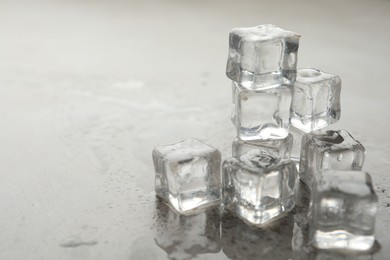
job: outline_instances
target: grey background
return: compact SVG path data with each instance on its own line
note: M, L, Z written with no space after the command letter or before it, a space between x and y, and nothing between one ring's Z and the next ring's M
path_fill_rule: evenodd
M234 131L229 119L231 96L230 82L224 74L227 53L228 33L231 28L270 23L300 33L299 67L314 67L342 76L342 119L331 129L346 128L365 145L367 152L365 170L372 174L380 201L376 234L382 247L373 259L387 259L390 254L390 191L389 92L390 1L227 1L11 1L0 1L0 155L0 259L167 259L167 253L154 242L165 223L184 223L188 229L187 246L191 248L191 236L198 237L196 227L204 222L196 219L188 224L171 215L178 222L168 221L158 208L153 189L154 174L150 151L157 145L172 143L194 136L221 150L224 158L229 157ZM191 252L180 253L181 248L167 236L165 241L171 255L178 252L178 258L226 259L224 253L197 255L196 240ZM261 242L247 247L246 252L262 247ZM271 258L277 244L266 247Z

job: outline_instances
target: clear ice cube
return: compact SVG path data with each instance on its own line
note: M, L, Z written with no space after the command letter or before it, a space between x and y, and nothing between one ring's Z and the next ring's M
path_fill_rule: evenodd
M278 158L265 151L253 150L241 156L240 159L232 158L223 162L223 172L222 197L224 208L248 222L257 225L259 225L270 221L293 209L295 202L295 191L297 180L297 173L294 163L290 160Z
M293 143L293 137L290 133L286 138L282 139L271 139L251 141L245 141L241 140L236 137L233 141L232 146L232 156L238 158L242 155L250 151L255 150L264 150L277 157L289 159Z
M289 123L289 112L291 101L291 90L285 86L278 86L273 88L256 90L249 90L234 82L233 83L233 95L234 97L232 118L236 129L238 138L246 141L250 140L273 139L280 139L284 138L288 135Z
M297 55L300 35L277 27L273 25L268 24L245 28L236 28L231 31L229 37L229 52L226 71L226 75L232 80L240 84L249 89L253 89L267 87L274 84L290 84L295 80L296 74Z
M322 249L335 249L365 251L370 249L373 245L375 241L374 235L375 219L377 208L377 197L374 191L369 173L358 171L323 171L317 175L313 184L312 199L309 213L310 237L311 241L315 247Z
M354 170L361 170L365 157L365 148L345 130L336 131L330 130L328 131L319 131L304 135L302 139L301 156L299 169L301 178L307 185L311 186L312 177L322 170L339 170L343 171Z
M291 106L291 124L297 128L308 133L325 127L338 121L340 117L340 101L341 81L338 76L330 74L314 69L299 69L297 72L297 77L293 87L293 96Z
M219 209L209 209L194 215L182 215L170 209L169 207L162 203L158 203L156 209L156 222L154 227L155 233L155 243L167 253L169 259L192 259L196 256L202 254L218 253L221 249L220 234L220 220Z
M153 159L155 170L155 189L157 196L169 204L179 212L183 213L190 212L198 208L218 204L220 200L221 176L220 170L221 160L221 156L219 151L203 143L196 139L190 139L171 145L157 147L153 151Z

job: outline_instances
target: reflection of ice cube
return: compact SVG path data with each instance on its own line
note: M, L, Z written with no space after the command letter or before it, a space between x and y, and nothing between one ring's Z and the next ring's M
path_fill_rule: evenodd
M309 244L309 227L308 218L307 218L310 200L311 196L309 187L303 183L299 181L297 192L296 206L294 210L297 214L294 214L294 224L292 242L292 247L295 255L300 257L296 259L305 259L306 255L312 250Z
M237 138L234 139L232 145L232 156L238 158L242 155L252 150L264 150L268 152L277 157L288 159L289 160L293 142L293 137L290 133L286 138L282 139L273 139L253 141L243 141Z
M226 160L223 164L223 199L224 207L228 210L247 221L256 225L268 222L291 210L295 204L295 191L297 180L297 173L294 163L290 160L278 158L265 151L253 150L241 156L240 159L234 158Z
M276 84L290 84L295 80L297 59L297 54L299 43L299 35L282 29L270 24L247 28L236 28L231 31L229 37L229 52L226 71L226 75L232 80L240 84L249 89L253 89L265 87Z
M282 139L288 136L289 121L291 98L291 90L285 86L277 86L272 88L256 90L249 90L234 82L233 83L233 90L234 102L233 106L232 119L237 131L237 137L242 140L278 139Z
M294 220L293 235L291 243L294 254L297 258L297 259L304 260L313 260L309 257L313 249L310 245L309 234L309 225L307 217L307 209L302 212L300 212L294 215Z
M363 251L371 248L375 241L374 234L375 222L375 218L377 210L377 197L373 189L371 178L367 173L358 171L325 171L318 173L313 183L312 194L312 200L309 213L310 221L310 238L314 246L321 249L342 249Z
M222 218L222 246L224 254L230 259L237 259L241 260L248 259L290 259L292 254L291 242L293 223L293 217L290 215L271 224L263 228L256 228L258 227L248 225L241 220L228 213L225 213Z
M313 175L322 170L340 170L344 171L353 170L361 170L364 162L365 154L365 150L363 146L350 135L347 131L343 130L337 131L330 130L328 131L319 131L304 135L302 140L300 166L299 167L302 180L306 182L309 185L312 179Z
M181 215L175 211L172 210L163 203L158 201L156 208L156 216L158 216L156 220L155 229L156 230L155 239L156 244L167 253L169 259L191 259L197 255L209 253L217 253L221 250L220 237L220 218L219 209L213 209L194 215L189 216Z
M307 259L310 260L329 260L327 259L336 260L372 260L374 256L370 253L346 252L335 252L327 250L315 250L310 254L310 258Z
M195 139L189 139L173 145L162 146L158 147L153 150L153 158L155 169L155 188L157 196L170 204L173 208L182 213L186 213L198 208L218 204L220 200L221 173L220 172L221 156L219 151Z
M338 76L329 74L315 69L299 69L297 72L297 77L293 87L293 97L291 107L291 124L297 128L308 133L325 127L338 121L340 117L340 101L341 81Z

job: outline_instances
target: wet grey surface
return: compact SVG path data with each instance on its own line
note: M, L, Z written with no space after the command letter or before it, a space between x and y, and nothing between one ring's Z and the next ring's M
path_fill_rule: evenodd
M390 252L390 178L388 172L390 167L388 62L389 58L390 2L385 0L367 1L326 1L320 3L308 1L262 3L258 1L172 1L0 1L0 107L2 114L0 121L0 259L168 259L226 259L231 256L240 259L302 259L306 256L292 256L293 215L281 220L280 224L265 230L254 229L230 216L222 215L222 225L219 215L213 212L187 218L176 215L156 200L153 189L154 176L151 153L154 146L172 143L191 137L196 137L221 150L224 158L229 157L234 131L229 119L231 96L230 82L224 74L229 30L234 27L271 23L302 34L298 60L299 67L316 67L341 76L343 83L341 100L342 113L340 122L330 128L344 128L365 145L367 153L364 169L372 174L380 202L376 233L381 249L372 258L376 260L386 260ZM310 259L321 259L326 256L314 253ZM347 259L332 254L329 259ZM219 224L222 237L217 236ZM371 259L370 255L360 259Z

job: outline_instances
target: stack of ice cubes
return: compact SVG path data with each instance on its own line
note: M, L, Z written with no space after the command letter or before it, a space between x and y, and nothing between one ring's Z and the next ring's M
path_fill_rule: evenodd
M277 27L273 25L262 25L257 27L232 29L229 36L229 51L226 74L232 81L233 104L232 109L232 121L236 129L237 136L233 141L233 158L226 160L223 165L223 200L224 208L253 224L263 224L271 220L282 216L293 209L295 204L295 193L298 177L294 162L289 159L293 143L293 137L289 132L290 109L293 95L291 87L295 81L296 75L297 58L300 35Z
M229 52L226 74L232 81L232 114L231 118L237 133L232 145L232 157L223 162L221 175L221 155L219 151L196 139L189 139L173 145L156 147L153 153L156 176L156 195L181 214L192 214L210 206L222 204L225 210L239 217L251 225L262 225L282 217L294 209L297 196L299 180L311 190L311 201L307 216L309 225L309 242L315 247L322 249L369 250L374 244L374 226L377 207L377 199L369 174L361 171L364 161L365 148L345 130L320 130L340 120L340 101L341 81L339 77L317 69L307 68L297 70L297 59L300 35L271 25L261 25L256 27L232 29L229 36Z

